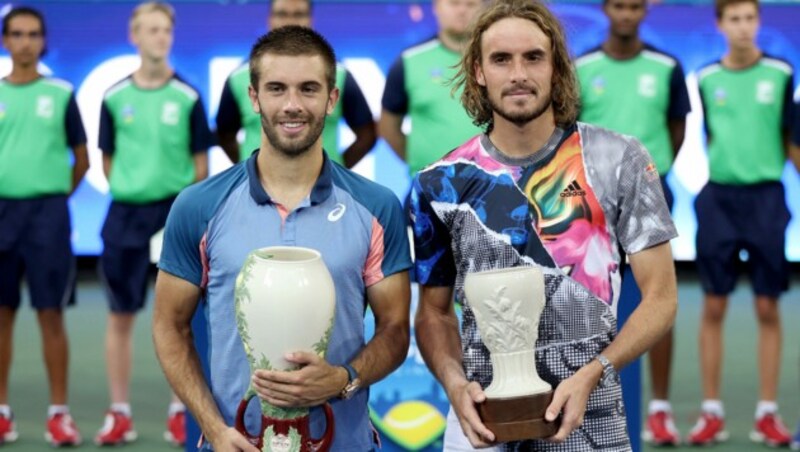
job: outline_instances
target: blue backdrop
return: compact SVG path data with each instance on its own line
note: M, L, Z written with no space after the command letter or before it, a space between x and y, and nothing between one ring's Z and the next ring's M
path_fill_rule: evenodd
M102 174L96 143L100 100L104 89L134 69L138 61L127 38L127 23L132 3L41 2L38 6L49 20L49 52L44 61L46 68L75 85L90 141L93 166L86 180L71 201L74 227L73 248L80 255L97 255L100 251L99 230L107 208L107 184ZM646 40L678 57L685 67L696 111L689 118L687 140L669 178L676 195L675 216L681 236L673 242L677 259L693 260L695 223L692 200L707 179L706 160L693 71L703 64L719 57L724 51L724 42L715 30L712 7L670 4L653 6L641 32ZM334 45L340 58L351 70L361 85L376 116L380 110L380 99L388 67L403 49L435 34L435 22L428 4L382 3L324 3L315 5L315 25ZM220 90L225 78L246 54L255 37L265 31L266 5L203 3L177 3L176 36L172 61L180 73L201 91L212 125ZM796 67L800 67L800 29L797 25L798 5L763 6L763 25L759 42L769 53L786 58ZM573 53L578 54L596 45L605 37L606 21L597 4L558 4L553 6L565 23ZM383 141L379 141L369 158L357 170L390 187L402 198L409 184L404 166L391 152ZM795 171L787 166L784 180L794 220L789 227L787 253L790 260L800 261L800 182ZM212 171L222 169L226 163L219 150L212 151ZM0 57L0 71L9 68L8 57Z

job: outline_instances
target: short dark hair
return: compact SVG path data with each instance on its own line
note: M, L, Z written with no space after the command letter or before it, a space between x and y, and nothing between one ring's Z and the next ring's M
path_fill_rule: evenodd
M312 0L303 0L307 3L309 10L309 12L310 14L313 9L313 4ZM278 0L271 0L270 3L270 12L271 14L274 9L274 6L277 1L280 1Z
M290 25L273 30L259 38L253 46L249 58L250 83L257 92L259 88L260 70L259 66L261 57L266 54L271 54L287 56L321 56L325 65L325 78L330 90L334 89L336 78L336 58L333 48L323 36L310 28L294 25Z
M735 4L744 3L751 3L755 5L756 9L760 11L759 0L715 0L715 13L718 20L722 18L724 11L727 7Z
M643 5L645 9L647 9L649 5L649 0L642 0ZM610 0L602 0L602 6L607 6Z
M23 6L19 6L12 9L3 17L2 28L3 37L8 35L10 23L13 18L21 16L30 16L35 18L39 21L41 30L42 36L46 36L46 28L44 18L41 12L31 7Z

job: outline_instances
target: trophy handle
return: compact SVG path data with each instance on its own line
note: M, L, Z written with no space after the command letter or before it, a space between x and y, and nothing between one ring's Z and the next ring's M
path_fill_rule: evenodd
M245 394L238 407L235 420L235 428L253 445L260 448L262 438L259 436L253 436L248 431L244 420L247 407L250 401L256 394L254 390L251 387ZM263 415L262 417L262 431L265 429Z
M311 452L327 452L332 445L335 426L335 422L332 410L329 404L327 402L322 406L323 408L326 420L326 429L321 439L308 441L308 447Z

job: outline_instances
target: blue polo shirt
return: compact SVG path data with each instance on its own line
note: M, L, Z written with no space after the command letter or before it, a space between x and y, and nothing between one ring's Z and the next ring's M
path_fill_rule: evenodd
M207 358L210 389L227 424L233 426L237 406L248 388L250 369L237 328L234 311L234 291L235 279L248 253L255 249L270 246L301 246L319 250L332 276L336 290L335 322L326 358L333 366L351 361L365 345L363 318L367 306L366 288L388 276L411 268L410 249L400 202L391 191L352 172L325 158L322 171L309 196L291 213L270 198L260 183L256 164L257 152L249 159L216 176L185 189L175 201L166 225L160 269L183 279L203 289L201 304L208 326L209 345ZM372 449L372 438L367 407L368 390L361 390L349 401L330 400L337 423L333 451L361 451ZM324 430L323 411L316 407L312 412L312 433L318 438ZM246 419L249 432L259 432L260 417L254 401Z

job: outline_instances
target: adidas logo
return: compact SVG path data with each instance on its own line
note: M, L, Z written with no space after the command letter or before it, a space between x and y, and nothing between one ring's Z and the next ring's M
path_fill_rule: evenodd
M563 197L585 196L586 192L582 188L577 181L578 180L574 180L571 184L560 193L560 197L565 198Z

